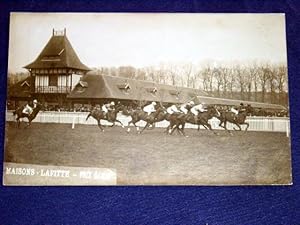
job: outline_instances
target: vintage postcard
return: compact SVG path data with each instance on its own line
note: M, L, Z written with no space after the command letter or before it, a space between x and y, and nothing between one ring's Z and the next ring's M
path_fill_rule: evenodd
M4 185L288 185L292 184L286 38L284 14L255 14L145 13L11 13L10 22L7 107L3 180Z

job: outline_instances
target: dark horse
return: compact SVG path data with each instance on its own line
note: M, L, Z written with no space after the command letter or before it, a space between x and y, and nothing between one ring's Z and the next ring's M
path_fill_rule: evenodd
M241 131L241 125L246 125L246 129L245 130L246 132L249 127L249 123L245 122L247 116L249 112L249 110L253 110L252 109L251 107L246 107L245 110L239 112L238 115L236 115L232 112L228 111L222 111L219 117L217 118L221 121L220 122L219 126L223 128L228 132L231 134L231 133L227 128L226 126L227 122L233 123L235 125L239 128L239 131ZM233 126L234 130L236 130L235 126L234 128ZM223 124L225 125L222 125Z
M201 112L200 111L197 117L193 114L189 112L189 113L183 116L178 116L170 117L170 126L166 129L172 129L168 131L171 135L177 127L179 129L183 135L185 135L184 131L185 123L189 123L197 125L201 125L213 132L215 134L217 134L212 128L208 121L209 120L214 117L218 117L221 115L220 114L217 109L213 106L207 106L207 111Z
M25 107L25 106L20 107L16 109L13 113L14 117L16 114L17 118L16 116L17 126L19 129L20 125L20 119L22 118L26 118L28 119L28 123L26 127L25 128L29 127L31 124L31 123L36 117L39 112L42 108L42 105L39 103L38 102L36 108L33 108L33 110L31 114L30 115L25 113L23 113L23 111Z
M159 107L157 110L149 115L147 113L140 109L131 110L131 111L123 109L123 114L127 116L131 116L132 120L128 122L128 128L127 130L129 133L130 129L129 127L131 123L132 124L139 130L138 126L135 124L140 121L142 121L141 120L146 122L146 123L145 127L138 133L141 133L147 128L151 125L154 126L155 122L158 122L163 120L162 117L164 118L165 113L163 109Z
M110 111L106 114L101 110L97 109L93 109L88 115L86 119L87 121L90 116L97 120L98 126L101 130L103 133L104 131L104 130L101 124L101 120L107 120L108 122L112 122L113 124L111 127L115 125L115 122L117 122L121 124L122 128L124 128L124 126L122 122L117 119L117 115L120 110L121 110L122 106L120 105L119 104L116 108Z

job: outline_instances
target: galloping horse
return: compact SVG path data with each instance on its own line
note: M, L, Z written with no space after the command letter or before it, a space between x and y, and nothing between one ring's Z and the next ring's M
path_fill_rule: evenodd
M207 129L208 129L217 135L217 133L213 130L211 126L208 122L208 120L214 117L218 117L221 115L220 114L217 109L213 106L208 106L207 111L201 112L199 112L198 116L196 116L193 114L189 112L189 113L183 116L179 117L180 116L174 117L170 117L170 126L168 126L172 129L168 131L171 135L173 133L175 128L177 128L181 131L183 135L185 135L184 131L185 123L189 123L198 125L202 125ZM181 125L181 128L178 127Z
M101 130L103 133L104 131L104 130L102 126L100 121L103 120L107 120L108 122L112 122L113 124L111 127L115 125L115 122L117 122L121 124L122 128L124 128L124 126L122 122L117 119L117 115L120 110L121 110L122 106L121 104L114 109L106 114L101 110L97 109L93 109L88 115L86 119L87 121L90 116L97 120L98 126Z
M246 132L249 126L249 123L245 122L247 116L249 112L249 110L252 110L252 107L246 107L244 111L240 112L239 113L236 117L233 112L226 111L222 111L220 116L217 118L221 121L220 122L219 126L224 128L225 130L231 134L231 132L227 129L226 124L228 122L232 123L238 127L240 132L241 130L241 125L246 125L246 127L245 132ZM235 126L234 128L233 126L234 130L236 130ZM222 125L223 124L225 125Z
M39 103L38 102L36 108L33 108L33 110L31 114L29 114L23 113L23 111L25 107L25 106L20 107L16 109L13 113L14 116L17 115L16 119L17 123L17 126L19 129L20 125L20 119L22 118L26 118L28 119L28 123L26 127L25 128L29 127L31 124L31 123L36 117L39 112L42 108L42 105Z
M157 111L153 113L151 113L148 117L148 114L141 109L134 109L128 110L125 106L122 110L122 114L126 116L130 116L131 118L131 119L128 123L127 133L128 132L130 132L130 124L133 124L137 130L138 131L139 131L139 127L136 124L137 122L142 121L149 122L149 125L146 127L150 127L151 124L153 128L155 124L155 122L159 122L165 119L165 114L166 114L163 109L159 107Z
M137 130L139 130L139 127L135 124L140 121L142 121L141 120L146 122L146 123L145 127L138 133L141 133L147 128L151 125L154 126L154 123L157 122L164 120L165 116L165 112L164 111L160 106L157 110L149 115L147 113L140 109L133 110L129 111L125 109L122 110L123 114L127 116L131 116L132 120L128 122L128 128L127 130L129 133L130 129L129 127L131 123L132 124L136 127Z

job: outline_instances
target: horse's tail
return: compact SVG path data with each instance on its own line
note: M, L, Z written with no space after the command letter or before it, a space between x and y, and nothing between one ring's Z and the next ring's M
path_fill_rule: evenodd
M91 115L91 111L86 118L86 122Z
M13 112L13 116L17 115L16 114L16 110L14 111Z

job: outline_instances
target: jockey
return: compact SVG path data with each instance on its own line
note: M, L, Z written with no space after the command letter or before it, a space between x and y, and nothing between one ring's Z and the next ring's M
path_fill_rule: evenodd
M102 107L102 111L106 114L109 112L107 111L112 111L113 110L115 105L114 101L113 101L110 103L104 104Z
M195 103L192 101L190 101L190 102L182 104L180 108L180 111L184 113L185 114L187 114L189 110L186 108L191 108Z
M22 113L30 115L37 106L38 102L36 99L34 99L32 104L26 104L26 105L23 110Z
M149 116L152 112L156 112L155 105L156 107L156 102L152 102L151 104L144 106L143 111L147 113L148 113Z
M244 110L244 106L242 102L238 108L233 107L232 106L230 110L233 114L234 112L234 117L233 117L235 121L237 118L239 113L243 110Z
M194 106L191 108L191 111L196 117L199 113L200 111L201 113L205 111L207 111L204 106L204 103L203 102L199 104Z
M240 113L246 111L246 108L243 103L240 103L240 105L238 109L239 114Z
M230 112L235 113L233 114L238 115L239 111L234 107L233 106L230 108Z
M174 104L172 105L171 106L167 108L167 114L168 112L171 116L173 113L181 113L180 109L179 111L176 105Z

